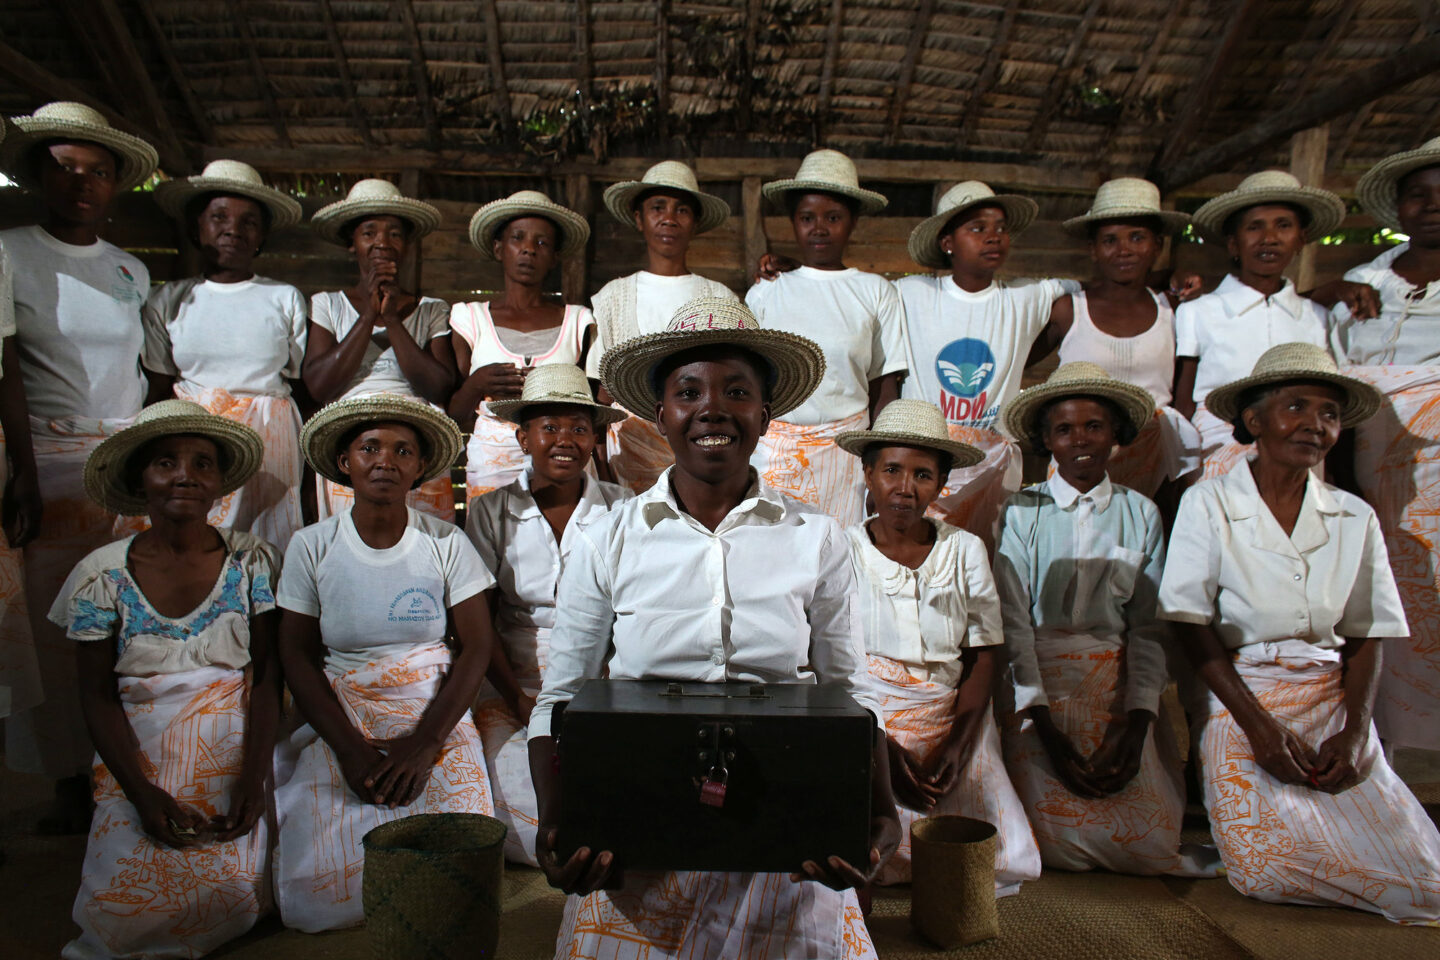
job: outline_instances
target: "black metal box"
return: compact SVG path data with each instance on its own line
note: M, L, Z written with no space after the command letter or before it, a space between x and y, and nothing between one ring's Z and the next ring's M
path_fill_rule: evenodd
M589 680L564 710L558 745L561 779L558 851L563 861L580 846L613 851L619 868L776 872L796 871L805 860L838 855L864 870L868 864L874 719L837 684L668 683L663 681ZM704 782L725 780L723 806L710 806L700 799Z

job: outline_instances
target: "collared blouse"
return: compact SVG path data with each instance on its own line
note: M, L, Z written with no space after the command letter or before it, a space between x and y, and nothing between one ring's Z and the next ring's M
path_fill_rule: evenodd
M1380 302L1380 317L1370 320L1356 321L1342 300L1332 310L1331 346L1340 362L1363 365L1440 366L1440 279L1421 287L1413 285L1394 271L1392 263L1410 247L1405 243L1390 249L1370 262L1353 268L1344 275L1346 280L1370 285L1378 291Z

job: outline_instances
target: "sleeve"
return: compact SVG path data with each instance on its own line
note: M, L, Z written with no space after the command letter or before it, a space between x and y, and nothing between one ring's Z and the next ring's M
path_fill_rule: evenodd
M13 270L9 258L2 245L0 245L0 339L16 335L13 295Z
M465 531L482 562L492 576L498 578L503 547L498 518L503 508L503 494L499 491L492 491L470 501L467 511Z
M1353 320L1348 306L1342 301L1338 301L1328 315L1328 345L1332 354L1340 363L1357 362L1357 358L1349 356L1349 343Z
M1215 618L1219 585L1220 547L1215 527L1217 521L1209 515L1207 491L1202 488L1191 488L1182 498L1172 529L1170 544L1160 585L1157 607L1160 619L1202 625L1211 624Z
M527 733L530 738L550 736L551 718L555 704L573 699L584 680L599 677L612 640L615 618L610 570L599 548L588 535L583 535L563 570L557 592L556 621L551 633L548 660L541 691L531 715Z
M1178 305L1175 314L1176 357L1200 357L1200 349L1197 314L1200 310L1193 301Z
M1310 322L1307 326L1307 341L1315 345L1323 347L1328 351L1332 350L1328 337L1329 314L1326 308L1312 300L1302 299L1303 307Z
M582 364L588 378L592 380L598 380L600 363L603 355L608 346L605 342L606 332L610 325L604 319L612 316L615 309L611 287L618 281L613 281L597 291L591 299L592 307L592 317L596 324L596 334L585 357Z
M419 323L415 324L418 332L417 345L424 346L437 337L450 336L451 330L449 321L450 307L446 302L436 299L428 299L423 301L417 309Z
M996 550L995 575L1000 602L1009 678L1014 690L1014 709L1017 713L1036 705L1048 707L1049 703L1040 673L1034 647L1034 625L1031 613L1032 604L1030 551L1025 530L1027 509L1012 499L1003 510L1000 541Z
M733 300L738 302L741 298L730 288L726 285L718 281L708 280L709 288L708 295L724 299Z
M812 595L806 613L810 628L810 666L819 682L834 682L843 685L847 693L874 716L879 727L884 728L883 712L865 680L868 670L860 619L855 599L857 587L849 549L838 523L831 521L820 551L816 589Z
M339 339L331 307L331 294L324 292L313 294L310 303L310 322L326 330Z
M585 348L585 343L587 332L596 328L596 318L589 308L582 306L572 306L567 308L575 311L572 336L577 365L583 366L588 358L582 352ZM599 337L591 336L592 348Z
M1063 278L1047 278L1043 282L1050 291L1049 299L1050 303L1067 296L1081 292L1082 286L1078 280Z
M908 355L908 336L904 307L894 285L883 279L876 312L877 323L873 335L870 355L872 360L866 377L871 381L890 373L908 371L911 365Z
M996 646L1004 643L1003 617L998 590L983 543L978 537L969 536L960 555L968 596L966 633L962 646L969 647Z
M105 572L83 559L73 570L62 587L48 615L50 621L63 628L70 639L81 642L94 642L108 639L115 634L121 620L118 597L113 583Z
M1349 638L1379 637L1384 638L1401 638L1410 636L1410 627L1401 603L1383 536L1376 516L1371 510L1367 517L1363 553L1356 579L1335 630L1339 635Z
M457 303L450 306L449 325L452 332L460 337L473 351L477 336L470 303ZM462 374L467 372L462 370Z
M764 315L769 295L778 281L761 279L748 288L744 297L744 303L761 323L762 327L767 326Z
M249 594L251 616L267 612L276 608L275 588L280 579L281 557L275 547L267 542L261 540L248 550L242 562L250 585Z
M169 317L165 315L167 307L169 283L151 292L141 310L143 341L141 361L145 369L173 377L179 377L179 371L173 359L173 347L168 328Z
M1165 564L1163 528L1157 509L1151 506L1146 512L1143 552L1145 556L1144 565L1136 577L1133 592L1125 606L1126 634L1125 668L1127 679L1125 707L1126 711L1140 709L1149 711L1158 717L1160 696L1169 681L1167 649L1169 645L1169 625L1157 617L1157 601L1161 575Z
M306 299L298 289L291 287L287 289L287 304L289 331L289 357L287 363L280 374L287 379L298 379L301 374L308 336L309 309Z
M446 607L451 608L491 588L495 583L495 579L468 538L457 529L452 533L442 538L445 561L444 577L446 585Z
M321 614L317 577L319 559L316 555L316 545L308 538L296 535L291 540L284 557L283 572L276 595L276 603L278 607L318 619Z

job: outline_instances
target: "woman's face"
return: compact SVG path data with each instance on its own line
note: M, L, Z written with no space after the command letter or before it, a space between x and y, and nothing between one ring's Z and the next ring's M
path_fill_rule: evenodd
M235 196L216 196L209 201L199 214L196 237L203 257L209 267L228 271L249 272L256 257L265 240L265 225L263 209L260 203L252 199Z
M1111 408L1095 399L1084 397L1073 397L1059 401L1046 410L1042 418L1042 440L1055 461L1057 472L1072 486L1086 491L1104 479L1108 463L1117 440L1117 432Z
M1162 248L1163 240L1149 227L1141 224L1119 221L1101 222L1090 244L1092 260L1101 276L1112 283L1131 285L1144 282L1153 268Z
M717 484L749 471L749 460L770 422L770 407L765 398L763 374L748 356L722 348L700 350L681 358L696 357L672 370L664 380L657 408L657 427L675 455L676 469L701 482Z
M698 211L695 199L682 191L660 190L646 194L634 211L635 225L642 233L648 249L674 257L684 255L694 235L698 220Z
M406 222L398 217L390 215L379 215L359 221L352 234L350 249L362 267L372 267L378 263L399 263L404 256L408 245L408 232Z
M1259 458L1271 464L1299 471L1309 470L1321 463L1338 440L1345 395L1341 388L1319 383L1297 383L1283 385L1243 412L1243 422L1253 437Z
M1240 274L1263 278L1279 277L1306 243L1305 231L1299 214L1291 206L1280 204L1251 206L1236 215L1234 231L1227 240L1230 255L1239 261Z
M529 417L516 432L522 451L530 456L532 468L536 476L556 485L568 483L580 477L591 458L596 445L597 430L589 410L582 406L546 405L541 413Z
M1397 213L1402 232L1408 235L1412 245L1431 249L1440 248L1440 164L1414 171L1402 178L1397 185Z
M349 476L356 498L379 504L401 503L428 466L416 429L406 424L396 423L382 423L369 426L356 435L337 457L338 468Z
M832 268L842 264L845 251L857 220L849 207L837 198L825 193L806 193L798 199L791 217L794 234L800 249L801 261L809 267Z
M493 254L500 263L507 284L513 283L528 286L539 286L558 261L558 232L553 222L545 218L528 216L511 220L496 233L493 243Z
M863 467L864 480L879 519L888 527L898 530L908 529L923 518L926 510L939 494L945 479L940 470L940 456L935 450L905 446L887 446L878 451L870 464Z
M116 191L117 163L115 155L100 145L87 142L60 142L41 148L38 158L38 176L42 193L50 213L65 223L96 227L105 220Z
M950 228L941 234L938 241L942 252L951 257L952 268L968 274L992 274L1004 264L1010 250L1011 238L1004 208L998 205L978 205L963 211L946 226Z
M146 451L147 462L140 475L142 493L152 520L162 517L172 521L198 520L203 523L224 482L217 443L208 438L194 435L172 435L152 440Z

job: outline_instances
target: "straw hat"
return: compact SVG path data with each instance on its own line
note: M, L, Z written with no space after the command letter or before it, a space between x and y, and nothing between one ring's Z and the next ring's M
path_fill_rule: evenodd
M382 215L395 216L410 223L413 229L413 237L417 239L431 232L439 226L441 219L440 211L430 204L403 196L396 184L382 179L365 179L353 184L345 199L324 206L311 217L310 225L323 239L346 247L350 246L351 238L342 234L342 228L358 219Z
M634 202L646 190L659 189L677 190L694 196L699 206L696 216L695 234L703 233L721 225L731 213L727 203L718 197L700 191L694 169L679 161L663 161L650 167L639 181L625 181L613 184L603 193L603 201L608 211L623 224L634 227Z
M0 166L12 179L33 191L39 189L27 156L35 145L52 140L92 142L109 149L117 158L116 191L127 191L144 182L153 174L159 163L157 151L143 139L115 129L100 112L84 104L60 101L44 105L31 115L10 118L15 129L0 148Z
M804 158L794 178L767 183L762 186L762 195L778 206L784 206L785 195L791 192L822 192L842 195L859 201L861 214L874 214L884 209L889 202L882 194L861 188L853 160L841 152L828 149L812 151Z
M303 208L297 200L278 190L264 184L259 173L252 166L239 161L220 159L208 163L200 175L161 183L154 190L155 200L163 211L172 217L179 219L183 217L186 205L195 197L213 193L236 195L252 199L266 207L270 211L272 231L292 226L300 222Z
M592 397L589 382L583 370L572 364L543 364L532 369L526 377L520 399L490 401L487 405L491 415L508 422L519 424L526 409L540 406L580 406L588 408L596 424L607 424L627 419L625 412L595 402Z
M1344 202L1335 194L1322 189L1302 186L1296 177L1286 171L1268 170L1248 176L1233 190L1212 198L1197 210L1193 217L1194 223L1217 239L1223 239L1224 222L1233 214L1258 205L1282 203L1298 206L1309 214L1310 222L1306 228L1307 241L1313 241L1334 231L1343 220L1346 212Z
M987 185L978 181L964 181L950 188L938 201L935 214L923 221L911 232L907 245L908 252L913 261L924 266L943 269L949 266L948 259L939 246L939 235L956 215L977 204L996 204L1005 210L1008 233L1017 234L1030 225L1038 214L1038 203L1027 197L1010 194L997 194Z
M1266 385L1303 381L1320 381L1332 384L1342 390L1346 397L1342 411L1342 427L1351 427L1371 417L1379 408L1382 402L1381 394L1371 385L1358 379L1340 374L1333 358L1326 348L1310 343L1294 342L1280 344L1265 351L1257 361L1250 375L1210 391L1204 401L1206 408L1221 420L1232 423L1239 417L1241 396L1249 389Z
M826 366L822 350L811 340L788 332L762 329L757 319L743 303L728 298L700 297L680 307L664 332L636 337L618 344L606 352L600 363L600 377L608 393L635 416L654 421L658 398L653 376L656 367L670 355L696 347L734 345L754 351L770 363L774 374L770 404L772 417L778 418L804 403L821 382Z
M933 403L915 399L896 399L881 410L870 429L841 432L834 442L847 452L860 456L873 444L914 446L941 451L952 458L952 469L967 467L980 462L985 456L977 447L950 438L946 417Z
M494 260L493 243L497 230L513 219L524 216L541 217L554 223L559 234L558 256L562 258L583 250L590 236L590 227L583 216L552 201L541 192L523 189L509 197L489 202L478 209L470 221L469 233L470 241L484 258Z
M329 404L307 422L301 432L300 441L306 460L318 475L344 486L352 486L349 476L338 469L337 460L342 440L352 429L367 424L398 422L411 426L418 432L430 452L428 468L415 482L415 487L447 472L458 457L463 445L460 429L451 418L422 401L394 394L378 394L342 400Z
M108 511L128 516L147 514L147 500L126 483L127 461L148 442L160 437L187 434L208 437L227 452L229 462L223 473L219 497L239 488L257 472L263 460L264 446L261 436L250 427L211 413L205 407L190 401L171 399L151 404L143 409L131 425L106 439L92 451L85 464L83 482L88 495Z
M1366 172L1358 181L1356 193L1362 207L1380 223L1392 229L1399 229L1397 210L1398 181L1415 170L1431 166L1440 166L1440 136L1426 142L1420 148L1391 155L1381 160Z
M1137 432L1145 427L1154 416L1156 408L1153 396L1144 388L1114 378L1100 365L1085 361L1075 361L1060 365L1045 383L1025 389L1006 403L1000 414L1007 431L1014 437L1025 440L1034 450L1042 450L1040 422L1040 413L1047 403L1069 397L1086 396L1104 397L1118 405Z
M1143 217L1160 219L1165 234L1177 234L1192 220L1186 213L1161 209L1159 188L1148 180L1127 177L1109 180L1098 188L1089 210L1083 215L1065 220L1062 225L1067 234L1082 238L1087 236L1087 224L1098 221Z

